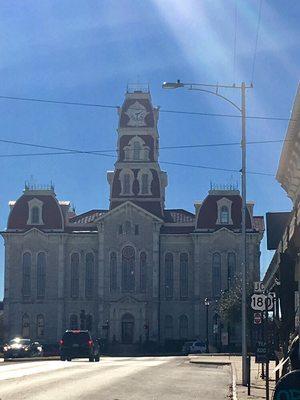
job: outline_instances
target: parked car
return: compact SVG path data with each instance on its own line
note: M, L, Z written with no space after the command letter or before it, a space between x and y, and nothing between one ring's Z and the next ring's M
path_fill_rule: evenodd
M182 354L187 355L190 353L190 349L192 345L195 342L191 341L187 341L189 342L185 342L183 345L181 352Z
M39 357L43 356L43 347L39 342L33 341L30 339L23 339L18 337L11 340L6 344L3 347L4 359L24 357Z
M190 353L194 353L192 354L198 353L202 353L206 352L206 343L198 340L199 341L194 341L190 347Z
M88 330L67 330L60 341L60 358L63 362L64 360L70 361L75 358L88 358L90 362L94 361L99 362L100 358L100 349L99 340L93 340Z

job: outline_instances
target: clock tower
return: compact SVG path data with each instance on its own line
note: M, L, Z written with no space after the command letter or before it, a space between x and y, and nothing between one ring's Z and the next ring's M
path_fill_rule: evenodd
M140 87L128 88L123 105L118 110L119 117L118 134L118 158L116 162L114 171L109 171L107 175L110 186L110 209L114 208L124 202L129 200L157 216L162 217L164 211L165 189L167 185L167 174L161 170L158 162L159 140L157 125L159 114L159 108L152 105L151 96L148 87Z

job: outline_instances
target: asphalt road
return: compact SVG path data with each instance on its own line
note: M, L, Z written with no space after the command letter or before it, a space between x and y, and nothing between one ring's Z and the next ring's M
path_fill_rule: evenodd
M228 366L206 366L189 363L188 357L105 357L98 363L90 363L86 360L75 360L71 362L47 361L0 363L0 400L17 400L21 399L32 400L91 400L96 399L115 400L223 400L227 398L231 381L230 370Z

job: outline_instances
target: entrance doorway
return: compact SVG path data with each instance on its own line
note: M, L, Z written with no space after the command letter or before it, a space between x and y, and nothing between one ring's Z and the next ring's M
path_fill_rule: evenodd
M122 343L127 344L132 344L134 340L134 318L131 314L127 313L128 314L123 315L122 320Z

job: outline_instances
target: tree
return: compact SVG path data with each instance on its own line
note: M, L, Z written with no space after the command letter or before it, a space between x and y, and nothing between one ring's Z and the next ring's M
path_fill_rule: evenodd
M232 326L237 323L241 321L242 311L242 280L240 276L237 276L231 285L230 289L223 291L219 300L218 304L219 314L223 323ZM252 292L252 287L248 282L246 285L246 294L247 312L247 316L248 324L252 319L252 313L250 305L251 304L250 300Z

